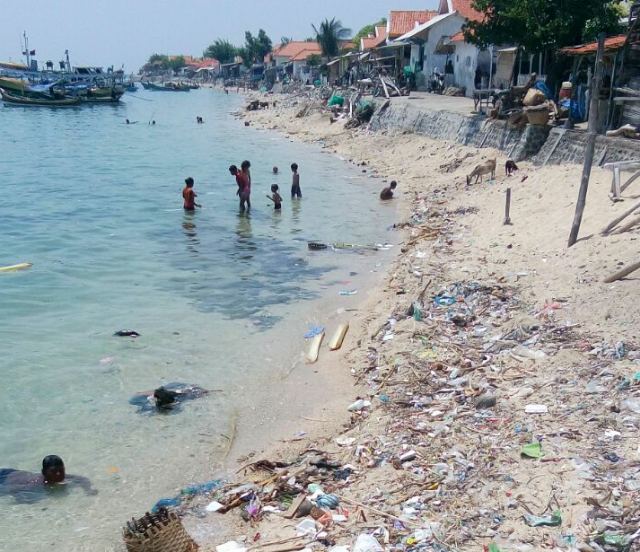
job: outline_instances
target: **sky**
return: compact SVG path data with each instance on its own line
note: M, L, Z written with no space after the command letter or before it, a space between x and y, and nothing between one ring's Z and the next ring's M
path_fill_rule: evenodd
M51 59L54 63L63 59L65 49L69 50L72 65L124 66L126 72L136 72L152 53L181 54L201 56L204 49L217 38L224 38L240 46L244 41L244 31L249 30L255 33L262 27L276 44L282 36L304 39L312 35L311 23L319 24L324 18L335 17L355 33L363 26L386 16L391 9L435 9L438 0L143 0L31 0L27 2L0 0L2 31L0 35L0 61L21 61L21 34L26 31L31 49L35 49L40 64Z

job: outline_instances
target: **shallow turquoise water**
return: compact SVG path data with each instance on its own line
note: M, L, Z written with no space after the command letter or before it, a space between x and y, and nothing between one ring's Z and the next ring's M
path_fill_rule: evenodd
M359 286L382 255L307 251L306 240L378 243L388 240L393 211L376 200L380 184L313 146L291 143L280 136L244 127L228 113L242 105L240 98L206 89L183 94L140 92L118 106L60 110L0 108L0 266L32 261L32 270L0 275L0 369L4 380L0 390L0 466L37 471L43 455L55 453L64 457L69 472L89 476L99 491L97 498L74 492L64 497L49 497L35 505L15 504L11 498L0 496L0 533L6 550L111 550L124 519L148 509L154 500L187 483L212 477L225 446L224 432L246 378L267 379L274 362L292 364L303 346L302 333L314 320L319 300ZM188 405L176 416L141 417L127 401L132 394L171 381L189 381L220 392ZM254 209L250 216L239 216L228 165L251 159ZM202 210L188 216L181 209L181 190L185 176L194 176ZM294 204L287 198L291 161L299 162L304 200ZM282 214L273 213L265 196L273 182L279 183L285 200ZM143 335L136 341L112 337L114 330L133 327ZM270 175L273 164L282 170L278 177ZM205 125L195 125L196 115L205 117ZM124 125L125 118L139 123Z

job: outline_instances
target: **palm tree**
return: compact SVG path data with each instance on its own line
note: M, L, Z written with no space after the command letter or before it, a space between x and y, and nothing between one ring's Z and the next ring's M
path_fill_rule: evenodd
M337 56L340 52L340 41L347 39L351 33L351 30L343 27L340 21L333 18L331 20L325 19L317 29L314 24L312 27L316 35L316 40L320 46L325 57L329 58Z

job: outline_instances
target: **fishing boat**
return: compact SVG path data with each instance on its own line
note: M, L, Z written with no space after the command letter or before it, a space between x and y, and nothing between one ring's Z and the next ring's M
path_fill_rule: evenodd
M39 69L37 61L33 57L36 51L29 48L28 39L25 32L24 39L24 53L27 64L7 63L0 62L0 86L10 96L18 97L21 101L26 98L47 102L54 100L74 100L65 103L72 105L79 103L98 104L108 104L117 103L125 92L124 71L110 68L105 71L102 67L84 66L72 67L69 58L69 51L65 50L65 60L59 62L60 69L55 71L53 62L47 62L45 70Z
M158 84L148 81L144 82L143 80L142 84L145 89L155 91L187 92L191 90L191 88L181 83L173 82L167 82L162 84Z
M81 103L81 99L77 97L64 97L60 98L39 96L35 96L11 94L4 89L0 88L0 94L2 99L5 104L10 105L32 107L66 107L79 105Z

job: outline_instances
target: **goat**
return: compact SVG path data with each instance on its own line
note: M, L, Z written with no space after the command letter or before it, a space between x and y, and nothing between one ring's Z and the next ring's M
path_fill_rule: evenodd
M513 173L519 170L518 166L516 164L513 160L510 159L506 161L505 168L505 173L507 176L511 176L512 174Z
M476 179L474 184L478 182L479 178L482 182L483 175L491 175L491 178L495 178L496 164L496 158L487 161L476 166L473 170L467 177L467 185L471 185L471 180L474 176Z

